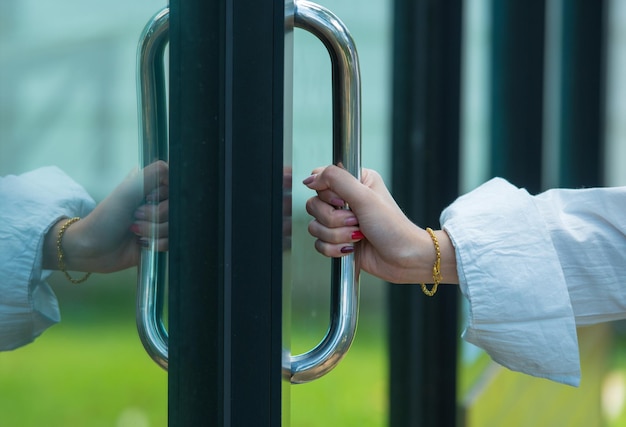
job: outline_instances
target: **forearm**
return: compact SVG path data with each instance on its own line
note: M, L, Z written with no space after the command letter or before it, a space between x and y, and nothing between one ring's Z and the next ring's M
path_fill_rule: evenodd
M387 274L383 273L387 280L393 283L404 284L427 283L434 283L434 268L437 258L435 242L439 248L440 272L440 283L451 284L458 284L458 279L455 249L447 232L443 230L434 230L435 239L425 230L417 226L413 226L409 237L404 244L398 244L397 247L409 247L408 256L401 255L406 251L400 250L391 254L394 260L390 260L390 268Z

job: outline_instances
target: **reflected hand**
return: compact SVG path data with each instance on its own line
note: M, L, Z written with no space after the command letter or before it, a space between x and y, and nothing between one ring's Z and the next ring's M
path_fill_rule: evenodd
M68 270L106 273L121 270L138 264L141 246L149 246L153 241L159 251L168 250L169 183L168 178L168 166L165 162L159 161L146 166L142 171L134 170L86 217L70 226L64 234L62 246L65 254L66 266ZM44 254L44 268L57 268L56 257L56 245L51 252L49 243L46 243L48 255ZM67 221L62 219L49 231L46 241L53 240L54 245L59 228Z

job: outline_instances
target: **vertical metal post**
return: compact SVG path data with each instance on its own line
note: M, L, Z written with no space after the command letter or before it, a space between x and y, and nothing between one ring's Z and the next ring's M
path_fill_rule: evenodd
M201 426L281 426L282 282L283 87L285 14L283 0L220 0L209 2L198 0L171 0L170 9L170 284L169 314L169 425L173 427Z
M567 0L562 2L562 32L560 106L560 138L558 142L560 146L559 173L559 185L568 187L595 186L602 184L602 175L605 105L605 78L606 62L605 57L606 1Z
M394 13L393 138L393 193L402 208L415 222L423 226L437 227L441 210L458 195L458 179L460 72L462 21L462 0L396 0ZM435 298L429 298L422 294L419 286L392 286L389 293L390 385L390 427L414 426L427 427L454 426L456 421L457 305L458 288L442 286Z
M169 425L173 427L195 425L224 425L223 374L226 363L219 350L225 338L222 329L223 282L221 268L223 264L220 247L223 243L224 216L219 207L224 204L224 193L219 189L223 170L223 124L220 120L222 113L224 72L220 61L223 56L218 44L223 19L218 2L171 0L170 5L170 239L169 267L170 283L178 283L169 292L169 373L168 377Z
M541 188L542 143L543 121L544 50L545 32L545 0L528 2L506 1L492 1L492 11L491 105L492 110L490 123L491 143L492 174L506 178L516 185L524 187L533 192L538 192Z

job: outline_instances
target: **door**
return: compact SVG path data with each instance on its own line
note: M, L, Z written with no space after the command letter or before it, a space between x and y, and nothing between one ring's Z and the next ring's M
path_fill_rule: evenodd
M304 353L319 344L329 324L331 296L331 262L316 254L307 235L304 202L311 194L299 185L313 167L333 162L332 64L324 44L294 23L294 5L280 1L172 1L169 16L169 128L161 121L159 132L169 132L170 145L165 154L171 161L171 250L167 260L168 290L168 346L155 352L168 366L169 376L142 353L132 320L134 271L124 272L115 279L91 278L115 293L124 286L119 295L91 294L92 287L61 289L64 302L77 297L76 312L66 309L64 323L56 330L102 323L96 311L122 315L127 336L86 328L73 352L64 347L43 351L51 361L55 356L64 361L57 378L74 378L75 391L54 405L60 421L47 417L48 425L86 424L155 425L195 425L385 425L388 417L386 336L386 285L366 276L361 281L361 318L356 338L343 363L312 383L292 385L284 379L286 355ZM146 20L165 5L159 1L139 5L113 4L110 9L91 8L71 1L52 5L36 0L25 2L1 2L2 67L2 174L13 173L51 161L71 173L99 199L137 162L134 77L136 41ZM346 25L357 44L361 65L364 163L390 177L389 108L391 53L391 5L381 1L362 6L357 0L325 3ZM16 359L47 368L38 362L47 334L38 345L16 353ZM129 363L130 357L111 352L120 347L118 340L133 346L139 365ZM122 372L124 393L114 388L100 390L97 386L111 383L112 371ZM83 418L75 422L78 410L62 404L86 396L98 396L80 405ZM21 393L23 406L33 399L41 383L35 382ZM3 378L21 369L2 354ZM69 25L58 19L71 14L86 18ZM16 396L14 386L0 384L2 396ZM40 30L40 45L32 44L33 26ZM3 399L3 415L15 406L12 400ZM114 408L111 417L98 416L101 407ZM101 358L87 357L87 349L101 349ZM30 27L20 27L25 17L38 16ZM79 61L67 60L74 48L82 53ZM97 23L106 16L112 32ZM124 85L112 84L118 74L124 76ZM23 421L25 410L16 410L17 420ZM156 295L157 310L165 296ZM81 370L77 361L89 361ZM39 401L51 401L47 393Z
M0 4L0 176L16 175L47 166L56 166L99 202L138 164L136 79L135 70L137 41L147 19L166 4L165 0L91 2L68 0L2 0ZM48 282L56 294L60 307L61 321L47 330L32 343L12 351L0 353L0 424L27 427L42 426L164 426L167 418L167 374L148 359L137 337L135 322L136 271L130 269L113 274L94 274L84 283L75 286L57 272L51 275ZM0 211L7 207L0 199Z
M610 100L619 98L622 82L608 79L623 73L606 72L610 64L615 64L623 43L613 30L620 26L619 2L547 2L529 3L468 1L464 44L466 58L463 113L465 125L462 191L467 191L492 176L501 176L533 193L556 187L574 188L603 185L619 185L607 158L620 159L615 137L609 130L612 117L623 117ZM583 379L579 388L572 388L509 371L493 363L485 353L467 343L461 345L459 373L459 422L465 425L530 425L539 426L566 425L570 426L619 425L621 407L606 404L615 391L609 387L617 369L610 361L620 350L620 337L608 323L577 330Z
M329 425L324 412L358 415L359 411L342 408L347 393L360 392L354 382L345 390L332 389L315 409L299 419L296 412L307 410L298 393L315 384L290 385L288 370L293 364L292 355L314 347L323 337L329 320L316 323L312 317L327 318L330 296L331 266L319 256L311 253L312 241L305 238L304 192L295 189L315 165L296 160L306 158L305 150L316 152L316 146L324 146L319 165L333 162L333 138L330 59L320 43L326 87L314 91L328 91L328 104L320 109L326 132L303 149L294 134L304 135L291 121L292 111L298 111L293 69L301 68L293 47L298 36L294 5L281 1L247 1L176 1L170 3L170 204L172 229L169 272L169 424L173 426L204 425L244 426ZM291 283L298 277L311 282L309 291L322 301L303 316L290 294L303 294ZM384 425L384 357L377 353L377 360L364 363L375 368L376 405L380 405L378 425ZM313 262L323 264L319 277L311 274ZM355 408L372 407L371 401L364 399ZM297 268L305 264L307 278ZM322 379L332 381L333 370ZM304 329L309 336L295 338ZM333 408L324 403L334 397Z

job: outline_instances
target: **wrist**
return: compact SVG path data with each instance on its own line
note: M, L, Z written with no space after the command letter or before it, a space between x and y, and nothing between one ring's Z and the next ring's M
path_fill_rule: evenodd
M93 247L90 242L86 227L87 223L83 220L78 220L68 225L68 220L63 220L59 229L60 234L62 226L67 226L63 234L60 243L66 270L87 272L93 269L92 263L94 258ZM57 258L61 255L57 246ZM61 237L58 233L57 237Z
M411 253L404 265L404 272L397 283L434 283L433 268L439 258L439 268L441 283L452 284L458 284L458 277L456 267L456 257L454 248L450 239L446 231L442 230L434 230L434 239L427 231L416 226L416 230L412 233L414 237L411 244ZM435 240L439 248L439 257L437 255Z
M455 249L449 236L445 230L437 230L434 232L438 242L440 251L440 271L442 279L440 283L453 284L458 284L458 278ZM432 263L431 265L431 273L432 271ZM432 278L428 280L432 280Z
M434 283L433 269L438 260L440 263L440 250L438 247L438 232L434 232L434 237L429 233L433 233L432 229L420 229L419 259L418 266L418 274L415 283Z
M436 258L435 252L431 238L427 231L411 223L410 230L405 231L404 235L410 237L404 241L402 245L397 247L398 251L393 253L396 258L392 261L392 282L402 284L412 284L432 281L432 267Z
M85 238L82 221L72 220L69 218L62 218L51 227L45 237L44 243L43 268L48 269L78 271L90 271L87 264L91 254L90 246Z

